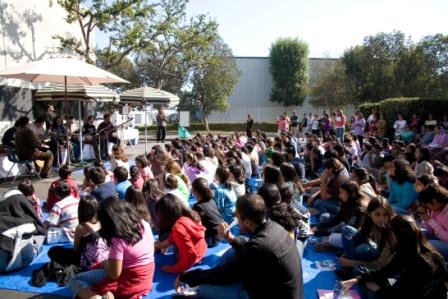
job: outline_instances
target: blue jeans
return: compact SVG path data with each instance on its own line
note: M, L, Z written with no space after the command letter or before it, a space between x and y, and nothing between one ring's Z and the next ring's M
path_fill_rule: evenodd
M396 214L404 215L408 215L410 214L407 209L400 207L396 205L392 205L393 209L394 210Z
M358 235L358 230L351 226L347 225L342 228L342 243L346 259L351 259L363 261L371 261L375 260L379 258L380 254L379 250L372 245L367 242L363 243L358 240L360 239L355 237Z
M335 199L327 200L319 199L314 202L313 207L314 208L319 210L320 217L319 221L325 223L334 215L335 215L339 212L340 208L340 201Z
M250 299L242 284L240 283L232 283L234 284L221 285L217 285L205 284L199 286L199 294L201 298L208 299L206 298L215 299L227 299L225 298L234 299ZM233 248L229 248L221 257L220 264L225 263L234 258L237 253Z
M343 144L343 140L344 136L345 128L335 128L337 138L339 139L341 144Z
M448 261L448 243L438 239L434 237L430 237L429 241L431 245L433 245L442 256L444 257L445 261Z

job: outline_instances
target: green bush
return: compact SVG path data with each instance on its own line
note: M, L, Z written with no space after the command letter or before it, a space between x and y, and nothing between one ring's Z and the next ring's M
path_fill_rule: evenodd
M374 104L368 103L360 105L359 108L364 114L366 118L370 115L372 108L378 107L379 112L383 114L387 122L387 132L389 136L393 136L393 123L397 120L397 114L402 114L404 118L409 121L415 113L420 120L424 121L428 118L428 114L432 113L435 119L441 120L444 114L448 114L448 98L419 98L389 98Z
M230 132L241 131L245 131L245 124L241 123L209 123L209 127L211 131L223 131ZM253 130L259 130L265 132L277 132L277 125L274 123L268 123L264 122L262 123L254 123ZM203 123L191 123L188 129L190 132L199 131L205 131L205 127ZM177 131L178 127L178 124L167 124L167 131ZM147 127L148 131L156 131L156 125L152 125ZM138 130L140 131L144 131L144 127L139 127Z

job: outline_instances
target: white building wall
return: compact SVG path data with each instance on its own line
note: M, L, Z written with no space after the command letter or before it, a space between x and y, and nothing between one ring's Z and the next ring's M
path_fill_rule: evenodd
M65 21L66 11L54 1L50 8L48 0L0 0L0 70L8 68L49 57L58 52L59 41L52 39L56 35L70 35L81 39L81 31L77 23L69 24ZM41 87L44 83L31 83L21 80L0 78L0 122L0 130L22 115L32 116L32 91ZM92 34L92 45L95 45L95 35Z
M277 117L282 113L286 111L285 107L273 102L269 101L272 84L272 80L269 69L269 57L235 57L236 63L241 73L239 81L236 86L234 93L229 98L229 107L228 111L223 113L215 112L210 115L210 123L238 123L245 122L248 113L250 113L256 122L274 122ZM310 105L307 97L302 106L293 107L293 106L288 107L287 112L295 111L300 118L304 113L315 112L322 112L322 108L317 109ZM310 58L310 81L314 78L316 73L319 69L318 65L326 60L325 59L315 58ZM353 108L343 109L347 111L348 115L352 114Z

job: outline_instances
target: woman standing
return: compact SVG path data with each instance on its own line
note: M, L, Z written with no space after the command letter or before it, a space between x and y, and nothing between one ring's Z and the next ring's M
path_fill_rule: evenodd
M406 120L404 119L402 114L398 114L398 120L396 120L393 126L393 127L395 130L395 136L396 138L400 138L401 134L404 130L407 124Z
M157 127L157 142L161 142L163 143L165 142L166 132L166 124L167 118L164 111L163 107L161 107L158 109L158 113L156 117Z
M336 111L335 123L335 127L336 135L339 140L342 145L343 143L343 138L345 130L346 121L346 117L342 109L340 109Z
M381 139L385 137L386 135L387 122L386 121L383 114L381 112L379 115L379 119L376 123L377 131L377 137Z

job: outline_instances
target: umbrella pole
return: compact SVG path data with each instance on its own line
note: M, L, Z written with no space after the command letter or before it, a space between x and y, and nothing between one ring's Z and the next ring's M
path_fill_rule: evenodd
M82 123L81 106L81 101L78 101L78 105L79 123L79 135L80 153L80 162L82 166L83 160L83 148L82 141L83 143L82 134Z
M144 107L145 107L144 111L145 109L145 156L147 153L147 104L145 103Z
M67 165L70 165L70 142L68 132L68 128L66 128L66 133L67 157ZM67 84L67 76L64 76L65 94L65 101L67 104L68 99Z

